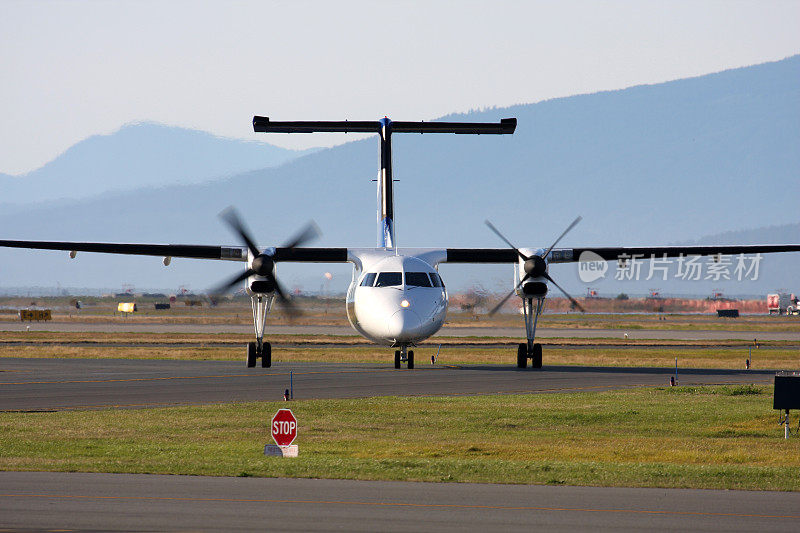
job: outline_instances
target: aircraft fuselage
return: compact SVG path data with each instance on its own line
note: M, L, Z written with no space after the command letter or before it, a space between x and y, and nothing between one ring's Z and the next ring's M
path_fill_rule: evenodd
M435 267L436 262L430 260L442 256L433 251L421 256L403 254L394 250L354 250L355 265L353 279L348 290L346 301L348 319L355 330L375 343L394 346L404 346L413 345L435 334L442 326L446 317L448 298L446 289Z

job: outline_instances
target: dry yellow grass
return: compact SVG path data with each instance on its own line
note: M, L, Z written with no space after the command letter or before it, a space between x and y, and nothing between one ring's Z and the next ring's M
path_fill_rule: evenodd
M546 345L544 349L544 365L616 366L637 367L673 367L677 357L681 368L743 368L749 353L746 347L733 348L657 347L573 346ZM153 345L80 345L36 343L18 345L0 343L0 357L59 358L113 358L244 361L244 342L207 345L172 345L168 343ZM349 345L299 344L273 346L273 362L385 363L390 364L393 350L387 347L359 344ZM516 346L453 345L440 348L437 364L516 364ZM800 350L793 347L775 347L752 350L753 369L800 369ZM430 364L430 359L439 349L437 345L425 345L415 348L415 359L418 365Z
M188 307L179 302L169 310L155 311L151 301L140 303L138 312L126 315L116 312L116 299L101 299L79 311L68 306L66 300L44 298L33 301L17 298L0 300L11 308L0 311L0 321L19 321L14 308L25 308L34 303L41 307L53 307L53 320L60 322L154 324L250 324L252 319L248 300L241 299L215 306ZM800 331L800 318L762 315L744 315L737 319L721 319L712 314L650 313L630 314L590 313L546 313L540 318L540 326L548 328L627 329L688 329L779 331ZM343 302L334 298L327 300L299 300L298 304L304 313L293 322L302 325L348 325ZM476 316L452 306L448 312L447 327L466 327L475 326L498 327L521 326L522 317L512 313L499 313L490 317L485 311ZM270 324L289 324L288 317L277 305L270 315Z
M221 344L240 345L253 340L251 333L187 333L169 332L165 333L145 332L60 332L56 333L45 331L0 331L0 345L12 343L51 344L148 344L161 343L203 345L208 344L217 345ZM750 342L734 339L722 340L655 339L593 338L576 338L564 337L536 339L545 346L614 346L637 347L680 346L708 347L712 346L725 347L747 347ZM358 335L354 331L352 335L322 335L266 334L267 339L274 344L321 345L328 344L373 345L372 342ZM514 346L525 339L518 337L462 337L436 336L421 343L421 346L456 345L470 346L491 345L503 345ZM795 341L758 341L761 347L788 347L800 344Z

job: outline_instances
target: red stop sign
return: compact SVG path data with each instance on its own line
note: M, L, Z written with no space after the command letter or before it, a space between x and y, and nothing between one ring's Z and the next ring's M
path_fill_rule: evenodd
M280 446L288 446L294 441L297 435L297 420L290 409L279 409L272 419L271 426L271 434L276 443Z

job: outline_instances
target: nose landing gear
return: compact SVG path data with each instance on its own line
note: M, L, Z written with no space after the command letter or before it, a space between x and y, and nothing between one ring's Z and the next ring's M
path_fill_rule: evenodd
M400 350L396 350L394 356L394 363L395 369L401 369L401 362L406 362L408 369L414 369L414 350L408 350L408 345L402 345Z

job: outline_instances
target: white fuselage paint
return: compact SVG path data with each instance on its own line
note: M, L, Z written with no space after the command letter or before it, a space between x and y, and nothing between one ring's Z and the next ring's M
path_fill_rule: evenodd
M445 286L420 286L407 281L411 278L407 274L417 275L421 274L439 276L435 266L446 257L444 250L404 251L377 249L352 250L348 252L355 266L352 282L348 290L346 302L348 319L357 332L376 343L390 345L413 345L435 334L443 325L446 315L448 298ZM402 273L402 283L387 286L377 286L381 273ZM368 286L363 285L364 280L374 274L376 282Z

